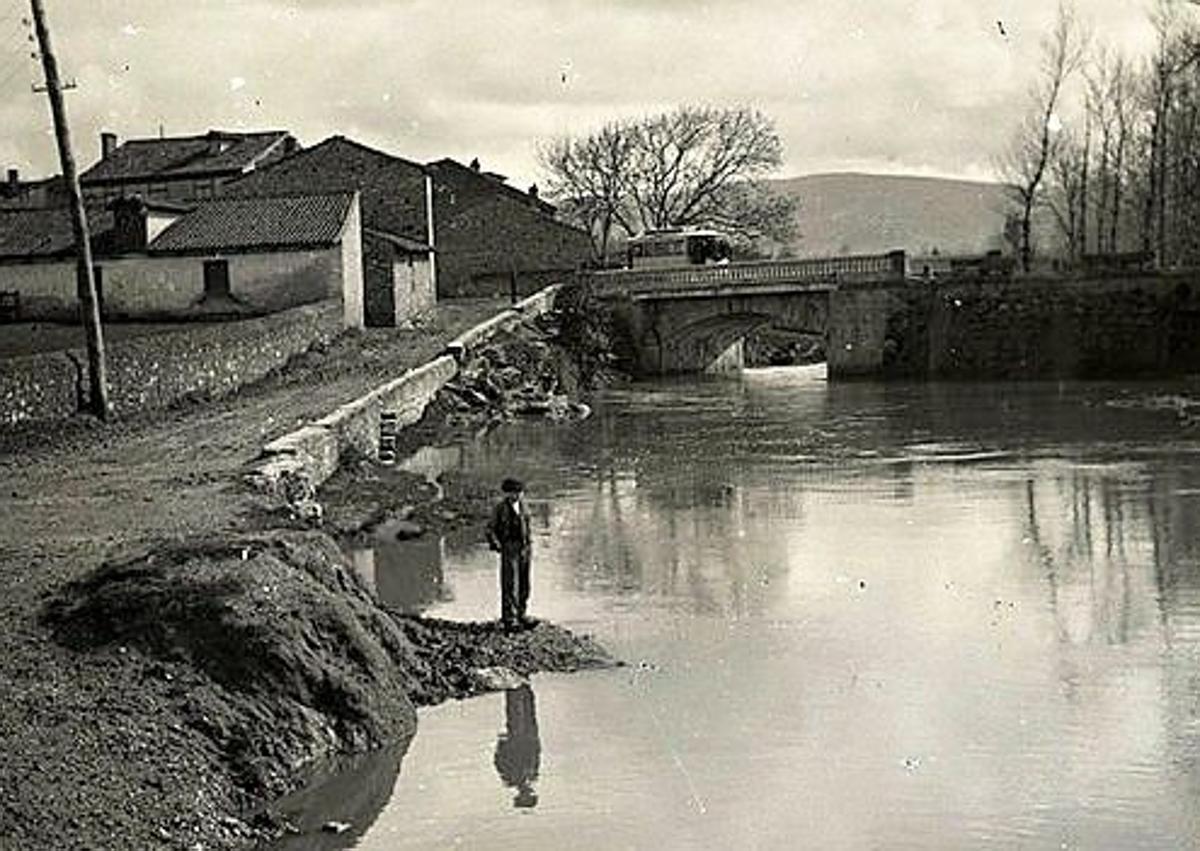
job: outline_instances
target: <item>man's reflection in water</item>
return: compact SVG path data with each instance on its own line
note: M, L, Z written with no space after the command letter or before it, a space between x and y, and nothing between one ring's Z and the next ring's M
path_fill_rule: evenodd
M504 784L517 790L513 802L515 808L534 808L538 800L534 785L538 777L540 754L540 742L536 714L534 694L530 686L526 685L505 692L506 730L499 735L494 758L495 767Z

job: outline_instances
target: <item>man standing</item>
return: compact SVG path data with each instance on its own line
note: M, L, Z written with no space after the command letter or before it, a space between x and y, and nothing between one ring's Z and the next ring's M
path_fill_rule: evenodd
M507 477L500 486L504 496L495 508L487 532L488 542L492 549L500 554L500 579L502 623L507 630L533 624L526 614L530 585L531 534L529 517L521 498L524 491L523 482Z

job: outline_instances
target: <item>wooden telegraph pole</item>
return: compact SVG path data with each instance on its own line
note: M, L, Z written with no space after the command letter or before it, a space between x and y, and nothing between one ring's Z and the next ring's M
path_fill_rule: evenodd
M94 279L88 226L71 147L61 83L41 0L30 0L33 19L45 76L46 90L49 97L61 167L69 196L77 263L77 291L82 322L85 328L89 371L89 411L101 420L108 420L109 408L103 338Z

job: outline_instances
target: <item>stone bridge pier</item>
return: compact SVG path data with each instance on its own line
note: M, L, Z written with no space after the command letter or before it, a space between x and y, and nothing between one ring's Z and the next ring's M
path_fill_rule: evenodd
M793 288L787 291L696 295L664 294L624 296L609 303L629 350L626 354L638 374L647 375L736 370L743 366L743 341L746 335L762 326L773 325L778 328L814 334L825 334L828 326L831 285L797 291Z

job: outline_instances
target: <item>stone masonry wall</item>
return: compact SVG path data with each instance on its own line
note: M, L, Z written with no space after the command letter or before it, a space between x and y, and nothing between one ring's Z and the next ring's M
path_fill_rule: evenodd
M341 300L308 305L265 317L238 321L191 324L179 330L123 340L105 346L111 407L119 417L142 410L165 407L191 395L220 397L260 378L319 341L330 340L342 330ZM0 424L11 424L25 420L55 420L76 414L76 381L86 388L86 375L80 376L73 360L86 370L86 354L82 349L0 360Z
M66 353L56 352L11 358L0 359L0 425L7 425L26 420L52 420L68 418L78 411L77 390L78 371Z
M1120 279L953 282L934 285L913 284L881 290L844 290L836 293L831 308L828 354L831 377L870 376L904 378L991 379L1083 378L1182 373L1200 370L1200 274L1181 274Z

